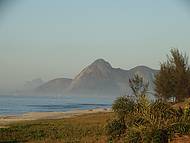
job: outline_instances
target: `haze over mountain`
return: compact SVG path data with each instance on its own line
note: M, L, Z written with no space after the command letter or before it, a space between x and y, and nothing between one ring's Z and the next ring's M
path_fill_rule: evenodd
M33 89L38 87L42 85L43 83L44 85L44 81L40 78L36 78L38 79L34 79L30 81L26 81L24 85L26 91L27 90L33 90Z
M189 40L190 34L190 30L189 5L188 0L161 0L154 2L147 0L139 1L125 0L119 1L99 0L91 1L61 0L57 2L44 0L0 0L1 21L0 28L0 65L1 69L0 76L0 95L9 94L17 90L23 90L23 86L26 81L37 78L41 78L45 81L59 77L69 77L74 78L84 65L87 65L98 57L103 57L114 65L124 69L127 67L131 68L138 64L144 64L152 68L159 69L160 63L164 60L166 55L172 47L177 48L181 51L186 51L188 56L190 52L189 48L190 44Z
M35 89L35 93L42 94L42 95L46 94L47 95L55 95L64 94L64 90L65 92L71 83L72 81L72 79L64 78L56 78L58 79L54 79L49 81Z
M137 74L143 77L145 81L149 82L149 91L153 91L154 87L153 80L155 75L158 71L145 66L138 66L134 68L129 70L125 70L118 68L113 68L110 63L109 63L103 59L99 59L93 62L93 63L82 70L74 79L60 78L54 79L36 88L31 94L46 95L82 95L80 94L85 95L83 94L90 95L115 95L115 96L131 94L131 90L128 83L129 79L130 78L131 78L136 74Z

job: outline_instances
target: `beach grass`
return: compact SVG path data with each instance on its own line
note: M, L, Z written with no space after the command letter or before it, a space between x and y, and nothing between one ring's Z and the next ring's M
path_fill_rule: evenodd
M113 118L114 114L112 113L95 113L93 114L82 115L78 116L64 119L43 120L29 121L25 121L18 123L11 124L8 128L1 128L0 131L0 143L15 143L19 142L42 143L50 143L48 142L57 143L90 143L97 142L102 143L106 142L107 139L105 133L104 127L106 123L109 120Z

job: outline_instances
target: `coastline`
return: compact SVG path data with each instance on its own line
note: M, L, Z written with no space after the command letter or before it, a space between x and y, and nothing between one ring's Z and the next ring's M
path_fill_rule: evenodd
M95 108L97 109L81 110L77 110L62 112L30 112L19 115L0 115L0 128L2 128L6 127L11 124L14 123L25 121L39 120L48 119L56 119L71 118L77 116L88 114L109 112L113 112L111 110L111 108Z

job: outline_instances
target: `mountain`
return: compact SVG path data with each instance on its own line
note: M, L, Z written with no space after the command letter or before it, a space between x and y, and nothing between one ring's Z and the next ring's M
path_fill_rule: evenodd
M26 81L24 85L25 90L32 90L42 85L43 83L44 85L44 81L40 78L36 78L38 79L34 79L30 81Z
M30 81L26 81L23 88L22 89L10 92L7 92L8 95L31 95L36 94L35 90L39 87L45 84L45 83L41 78L38 78L34 79Z
M98 59L81 71L74 79L70 79L62 78L52 80L42 85L35 90L36 93L41 94L45 94L45 95L49 94L54 95L61 94L59 95L73 94L71 95L80 94L84 94L91 95L89 94L100 95L114 95L119 96L117 95L131 94L131 90L128 83L129 79L130 78L131 78L136 74L137 74L143 77L145 81L149 81L149 90L153 92L154 86L153 82L155 74L159 71L157 71L145 66L138 66L130 70L125 70L118 68L113 68L110 63L109 63L103 59Z
M99 59L97 60L83 70L72 80L71 85L70 85L68 90L72 93L74 94L78 93L79 94L103 94L118 93L119 89L118 85L115 82L113 76L113 69L111 65L107 62L102 59Z
M41 94L44 95L53 95L51 94L55 95L64 94L64 91L68 88L71 83L72 79L64 78L59 78L51 80L44 84L40 86L35 89L35 93Z

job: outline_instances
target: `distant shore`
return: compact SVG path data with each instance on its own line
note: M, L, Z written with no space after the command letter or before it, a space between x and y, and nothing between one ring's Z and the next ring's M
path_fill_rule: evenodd
M46 119L56 119L69 118L81 115L87 114L98 113L107 112L111 112L111 109L109 108L95 108L97 109L81 110L77 110L62 112L29 112L24 114L18 115L0 115L0 128L8 126L10 124L23 121L37 120Z

